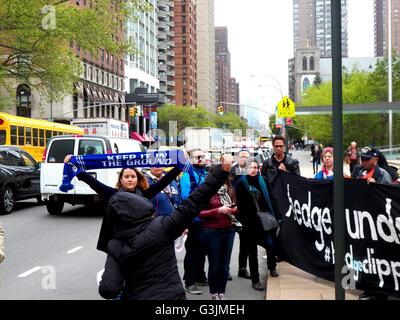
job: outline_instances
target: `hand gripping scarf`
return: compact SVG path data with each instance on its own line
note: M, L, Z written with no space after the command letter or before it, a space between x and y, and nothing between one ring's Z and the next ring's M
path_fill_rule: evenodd
M73 156L72 157L69 163L64 164L62 185L58 188L65 193L74 188L71 182L74 177L80 173L88 170L113 168L146 167L178 167L183 171L193 174L193 169L188 159L186 159L182 150L170 150L166 151L139 152L131 153L122 153L97 155Z

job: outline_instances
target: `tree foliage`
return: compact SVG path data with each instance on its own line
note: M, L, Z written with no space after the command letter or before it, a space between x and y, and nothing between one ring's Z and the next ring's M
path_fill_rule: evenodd
M369 73L361 70L356 66L349 72L344 69L343 76L343 104L354 104L373 103L381 101L387 101L387 59L382 59L377 62L375 71ZM388 116L386 112L379 114L344 114L343 119L343 124L344 132L343 141L345 146L349 145L351 141L356 141L360 146L369 145L382 146L388 144ZM333 145L332 120L332 115L310 115L306 116L296 116L297 125L307 131L308 137L317 140L325 145ZM332 81L322 82L318 87L314 86L307 89L303 95L301 106L323 106L332 104ZM393 71L393 101L400 101L400 60L398 56L394 56ZM397 129L393 131L393 144L400 144L400 134ZM400 125L400 116L395 114L393 118L394 120L393 125L394 129Z
M236 129L240 129L244 132L248 127L246 122L234 113L227 113L221 116L207 112L205 108L201 107L194 108L185 106L166 105L158 109L158 116L159 128L168 134L169 130L169 121L176 121L178 133L186 127L212 127L228 129L232 131Z
M28 84L54 100L58 100L72 91L72 83L78 79L81 74L81 60L73 50L71 44L80 49L80 53L86 57L98 58L100 49L121 57L126 53L135 51L134 44L121 36L117 39L114 35L123 34L126 19L134 20L140 12L145 12L150 8L146 0L132 0L126 1L116 0L94 0L85 8L73 5L67 0L0 0L0 50L2 58L0 60L0 85L11 92L13 82Z

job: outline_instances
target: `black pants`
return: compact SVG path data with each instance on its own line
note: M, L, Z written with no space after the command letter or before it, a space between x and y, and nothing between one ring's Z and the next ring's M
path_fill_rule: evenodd
M183 278L187 287L192 285L197 282L201 282L205 280L206 276L204 270L205 265L206 249L206 236L201 222L197 222L190 224L188 236L185 245L186 252L184 260L184 276Z
M249 255L248 248L248 244L246 243L250 240L248 240L248 235L246 238L246 234L242 232L240 232L239 235L239 252L238 263L239 269L246 269L247 267L247 262Z
M239 269L246 268L247 262L247 256L249 260L249 266L251 279L252 283L256 283L260 282L259 268L258 261L258 248L257 241L253 234L247 231L242 231L240 234L240 241L239 264Z

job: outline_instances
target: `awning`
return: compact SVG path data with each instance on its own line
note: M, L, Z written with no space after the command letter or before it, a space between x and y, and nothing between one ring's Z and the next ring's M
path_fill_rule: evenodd
M82 84L81 85L78 81L77 83L74 83L75 90L79 97L83 98L84 96Z
M95 101L98 101L99 99L98 93L97 92L96 87L93 86L91 89L92 89L93 96Z
M145 141L141 135L139 133L135 132L131 132L131 139L133 139L137 140L141 142Z
M91 90L88 84L85 84L84 87L86 93L89 98L93 98L93 95Z
M119 97L119 102L123 104L125 103L125 95L124 94L120 94Z

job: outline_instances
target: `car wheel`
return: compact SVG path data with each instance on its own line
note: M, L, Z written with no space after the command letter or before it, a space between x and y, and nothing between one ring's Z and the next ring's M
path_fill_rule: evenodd
M14 189L9 185L8 185L6 186L5 186L1 194L1 198L2 202L0 205L0 212L3 214L10 214L14 207L15 199Z
M39 205L42 205L46 203L42 200L41 196L37 196L36 198Z
M60 215L62 212L64 206L64 202L60 201L55 201L49 200L51 201L46 201L46 204L47 210L50 215Z

